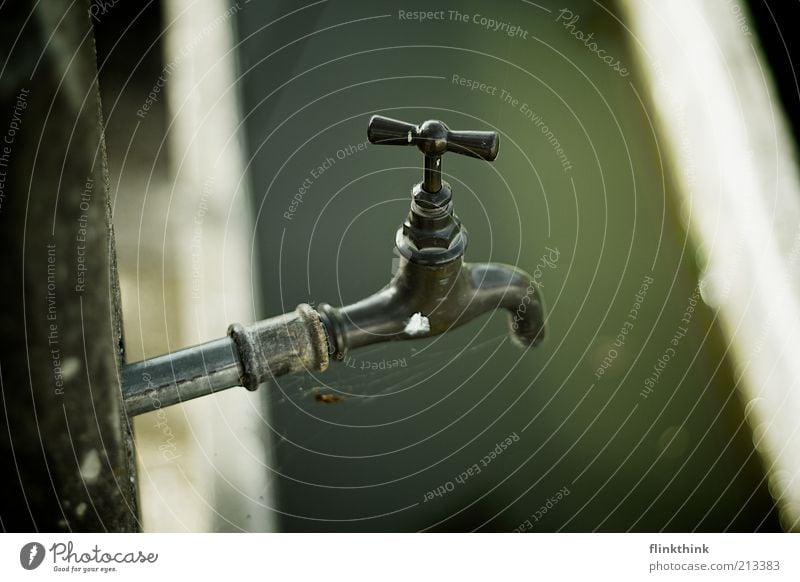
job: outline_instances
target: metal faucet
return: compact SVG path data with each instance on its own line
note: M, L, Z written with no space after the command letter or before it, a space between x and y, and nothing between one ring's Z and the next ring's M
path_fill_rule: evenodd
M496 263L465 263L463 258L467 243L467 232L453 211L452 189L441 177L441 158L446 151L493 162L499 152L499 137L495 131L452 131L441 121L429 120L419 126L376 115L369 121L368 138L373 145L416 145L424 155L423 180L413 188L410 213L396 234L396 245L401 255L399 269L387 286L361 301L338 308L322 303L317 311L303 303L295 311L247 326L231 324L226 338L123 366L122 385L127 414L131 416L239 385L254 391L265 380L304 370L325 371L331 359L341 360L349 350L380 342L423 338L439 334L468 322L482 314L501 308L507 310L513 339L522 347L536 346L545 335L543 305L535 283L528 274L512 266Z

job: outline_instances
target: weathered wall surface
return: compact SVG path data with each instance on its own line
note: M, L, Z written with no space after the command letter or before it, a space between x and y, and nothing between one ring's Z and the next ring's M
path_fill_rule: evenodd
M130 428L122 410L118 368L123 353L112 232L107 194L108 189L94 47L88 2L27 1L4 4L0 24L0 242L3 257L0 263L0 403L0 462L3 478L3 494L0 498L0 528L6 531L130 531L138 529Z

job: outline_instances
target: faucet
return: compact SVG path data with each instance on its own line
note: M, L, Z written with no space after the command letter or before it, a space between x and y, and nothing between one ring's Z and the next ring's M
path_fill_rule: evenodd
M395 244L401 256L399 268L387 286L364 299L342 307L320 304L317 310L303 303L293 312L245 326L232 323L225 338L122 366L122 389L127 415L136 415L235 386L254 390L266 380L304 370L326 371L331 359L341 361L349 350L381 342L418 339L443 333L496 309L506 309L514 343L524 348L538 345L545 337L544 306L533 277L515 267L497 263L464 263L467 232L454 212L451 186L442 179L441 160L446 151L492 162L499 152L499 135L489 131L451 131L442 121L428 120L418 126L375 114L368 124L368 139L373 145L416 145L424 157L422 181L413 187L410 212L396 233Z
M467 243L467 232L453 211L452 188L441 177L442 155L451 152L489 161L495 160L499 150L499 137L496 132L478 131L452 131L441 121L429 120L418 126L377 115L368 122L368 140L377 145L416 145L424 155L423 180L413 188L410 213L396 234L396 246L401 256L398 270L389 284L374 294L353 304L338 308L325 304L320 305L319 311L329 339L332 357L342 360L347 350L385 341L414 339L442 333L468 322L482 314L500 308L508 311L513 338L523 347L537 345L544 337L543 305L535 284L528 274L512 266L495 263L465 263L463 258Z

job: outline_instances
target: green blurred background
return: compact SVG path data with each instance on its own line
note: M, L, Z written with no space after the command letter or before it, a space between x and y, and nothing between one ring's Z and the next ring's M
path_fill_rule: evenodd
M700 301L688 327L681 321L697 287L697 266L671 192L667 163L660 154L648 104L623 27L613 16L614 4L569 0L563 3L539 2L319 2L300 7L294 2L244 3L236 14L237 54L256 225L251 261L263 287L259 317L286 312L300 302L346 304L369 295L387 283L396 264L393 236L408 210L411 186L419 180L421 157L416 149L369 146L346 153L365 140L368 118L377 113L416 123L437 117L454 129L497 130L501 135L500 155L493 165L453 155L444 157L443 169L454 190L455 209L470 233L467 261L502 261L532 272L540 265L549 336L545 344L527 353L510 344L505 313L486 316L441 337L359 350L324 374L283 379L269 397L281 529L292 531L481 531L774 530L779 528L712 311ZM633 73L626 77L614 71L557 20L562 7L581 17L574 25ZM679 327L688 329L647 399L642 394L645 383ZM478 14L522 28L527 38L490 31L471 19ZM398 11L444 10L444 20L416 23L399 18ZM653 279L635 322L627 317L645 277ZM484 467L479 461L514 432L520 438ZM454 75L498 87L494 95L453 83ZM285 215L304 180L311 182L289 220ZM549 136L523 113L525 103L553 133ZM612 348L618 356L598 380L595 373ZM315 395L330 392L346 396L336 404L319 403ZM627 320L633 323L623 347L612 344ZM454 478L477 463L483 470L459 483ZM448 9L470 15L467 23L449 20ZM452 490L426 501L440 485ZM558 258L541 268L542 256ZM554 151L556 139L568 163ZM503 101L502 89L519 102Z

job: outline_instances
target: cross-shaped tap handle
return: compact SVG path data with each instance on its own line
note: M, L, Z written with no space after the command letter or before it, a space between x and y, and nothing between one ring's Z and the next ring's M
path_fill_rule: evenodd
M432 194L441 190L441 156L446 152L456 153L492 162L497 156L499 148L499 135L494 131L452 131L443 122L436 120L428 120L418 126L383 116L375 115L370 120L367 133L370 143L381 145L416 145L425 156L425 165L423 188Z

